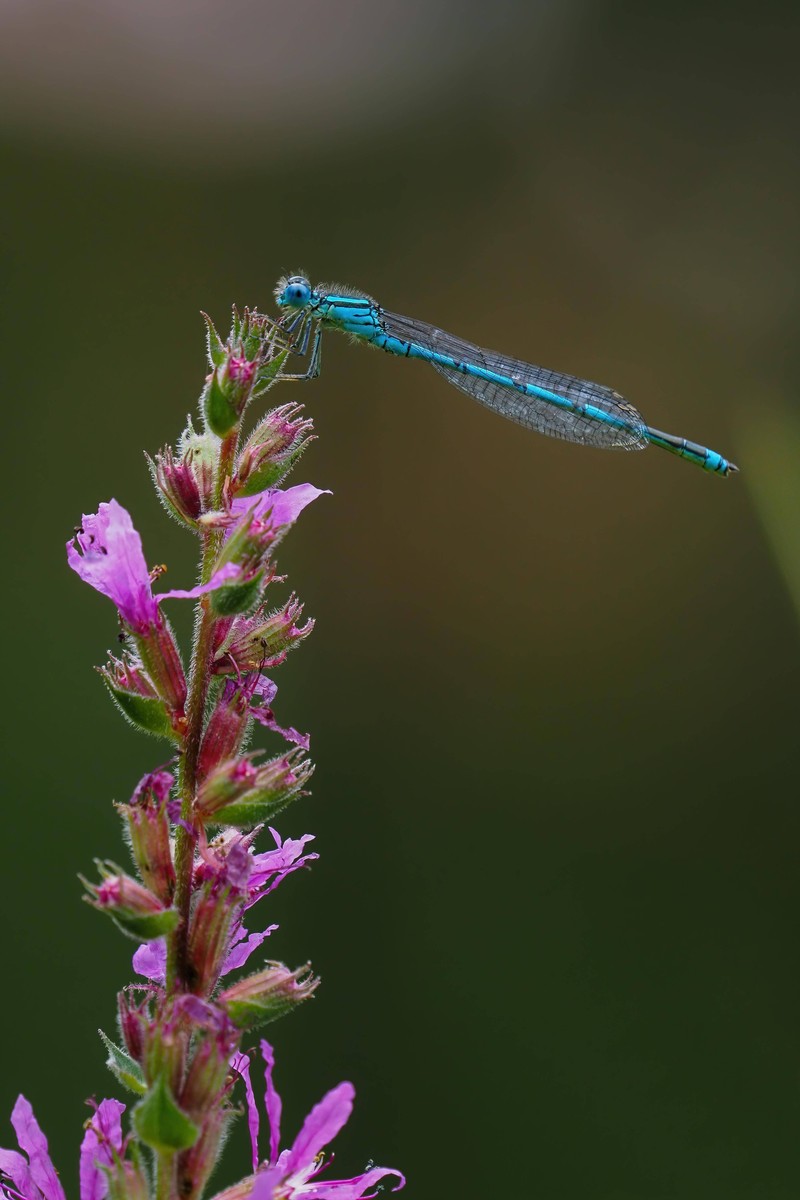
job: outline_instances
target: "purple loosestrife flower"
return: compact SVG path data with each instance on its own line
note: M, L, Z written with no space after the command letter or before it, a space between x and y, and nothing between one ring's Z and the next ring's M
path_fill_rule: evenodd
M310 735L300 733L292 727L282 727L277 723L271 705L277 692L277 685L270 679L263 675L257 675L253 687L252 699L259 701L251 704L249 715L266 728L278 733L287 741L306 750L310 749Z
M279 487L312 437L312 425L292 403L265 415L242 446L242 419L247 405L276 382L295 342L286 328L254 312L234 310L231 333L224 343L207 319L209 368L200 400L202 431L188 424L174 452L168 445L149 462L154 484L166 508L197 540L201 585L154 594L153 585L166 568L148 569L140 537L127 511L113 498L88 515L67 545L69 567L119 609L121 648L99 672L115 704L135 727L174 743L174 758L141 779L128 803L116 805L136 868L130 875L109 859L96 859L99 881L83 880L89 902L140 944L132 964L147 982L127 986L117 996L119 1045L101 1031L109 1070L136 1098L126 1139L121 1133L122 1104L105 1100L88 1123L80 1158L80 1200L200 1200L237 1112L233 1091L243 1079L254 1172L223 1194L229 1200L367 1200L393 1175L396 1188L405 1184L401 1173L377 1166L349 1180L323 1181L323 1150L351 1115L354 1090L346 1081L330 1091L310 1113L293 1145L279 1152L281 1101L273 1085L273 1049L263 1041L270 1147L263 1161L258 1156L258 1114L250 1078L250 1056L242 1053L243 1033L281 1017L313 995L319 983L308 963L295 969L268 959L246 978L224 979L247 964L278 926L250 933L247 913L289 875L312 862L311 835L283 841L273 829L274 848L256 853L255 839L286 805L300 796L312 770L308 735L278 724L272 706L278 689L269 675L308 634L314 622L301 623L302 606L294 594L277 607L265 598L277 575L274 551L304 509L324 492L308 483ZM26 1100L20 1096L12 1118L21 1150L0 1150L0 1200L66 1200L42 1133ZM186 666L160 602L170 597L197 600L191 657ZM281 752L245 751L255 723L279 735Z
M267 489L253 496L233 499L230 506L231 513L236 517L246 513L263 522L268 522L273 529L293 524L305 507L324 494L332 494L328 489L319 489L308 483L293 486L286 489Z
M214 1200L294 1200L303 1196L308 1200L368 1200L379 1193L372 1188L390 1175L398 1180L393 1192L401 1189L406 1182L402 1173L392 1168L374 1167L362 1174L346 1180L319 1180L318 1176L329 1165L321 1153L348 1121L352 1110L355 1091L351 1083L343 1082L326 1094L307 1116L299 1133L291 1147L279 1152L282 1103L273 1083L274 1053L270 1044L262 1039L261 1049L265 1064L266 1087L265 1106L270 1132L269 1158L261 1162L258 1135L260 1122L247 1067L239 1058L234 1060L234 1066L244 1078L253 1158L253 1176L219 1194Z
M154 596L150 574L144 557L141 540L126 509L113 499L99 504L98 513L83 516L81 526L74 538L67 541L67 555L69 564L83 580L114 602L124 622L137 634L143 635L160 622L159 604L165 599L174 598L193 599L218 588L236 572L229 567L222 570L206 584L187 590L176 589Z
M219 879L230 885L235 871L237 886L242 890L229 931L227 951L219 972L220 978L245 965L253 953L279 927L273 924L263 931L249 933L243 922L243 914L279 886L284 879L317 859L317 853L304 853L305 847L314 837L307 834L298 839L282 839L274 829L270 829L275 843L275 849L258 853L252 852L251 843L260 830L256 829L246 835L230 830L221 835L210 847L202 848L195 865L194 876L197 883ZM136 973L156 983L164 983L166 964L166 946L163 938L140 946L133 956L133 966Z
M68 563L83 580L114 602L123 621L135 637L140 656L157 692L168 711L168 725L163 729L157 720L150 729L165 733L169 727L179 736L183 734L186 685L181 658L170 628L159 611L159 603L166 598L195 598L221 587L237 570L231 565L225 566L207 583L188 590L174 590L153 596L152 578L145 561L141 540L127 511L114 499L100 504L97 514L84 515L82 526L67 544ZM124 705L123 697L116 697Z
M21 1094L15 1103L11 1119L21 1153L0 1148L0 1194L8 1200L65 1200L65 1193L50 1158L47 1140L36 1120L30 1103ZM121 1118L126 1106L113 1098L101 1101L87 1126L80 1150L80 1200L104 1200L109 1190L107 1171L114 1171L122 1166L123 1140L121 1130Z
M306 482L286 489L268 489L255 495L231 500L224 511L210 512L202 517L200 523L205 528L226 530L226 541L218 566L234 561L251 572L266 569L269 554L291 525L295 523L302 511L321 495L331 494L329 490L317 488Z
M225 531L225 540L215 568L217 573L234 563L237 569L228 585L218 590L212 603L217 617L231 617L238 613L250 612L260 604L266 587L274 576L274 567L271 557L275 548L302 511L324 492L310 484L302 484L285 490L270 489L245 499L227 501L224 510L207 513L199 521L204 530Z

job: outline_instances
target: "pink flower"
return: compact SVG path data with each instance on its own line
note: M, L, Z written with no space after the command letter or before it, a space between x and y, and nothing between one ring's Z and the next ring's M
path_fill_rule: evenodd
M268 518L270 526L277 527L295 523L302 510L322 494L330 494L329 490L317 488L308 483L293 486L286 489L268 489L254 496L237 498L231 502L231 512L236 515L248 513L262 521Z
M227 889L233 886L231 866L236 863L241 879L240 891L244 892L244 901L238 909L231 926L226 955L219 970L220 978L244 966L252 955L279 926L273 925L262 931L250 933L243 922L242 914L275 889L289 875L317 859L317 853L304 853L305 846L315 835L304 835L300 838L282 840L276 830L270 829L276 849L260 853L251 852L250 845L256 831L243 835L236 831L230 831L215 840L215 849L206 851L195 872L195 880L210 879L217 875L224 879ZM136 973L158 983L163 983L166 976L166 941L161 938L141 945L133 955L132 965Z
M248 1200L291 1200L302 1197L312 1200L367 1200L379 1193L369 1190L388 1176L395 1176L399 1181L393 1191L404 1187L405 1178L398 1170L376 1166L362 1174L347 1180L318 1181L317 1177L329 1164L324 1160L322 1152L347 1122L352 1110L355 1092L352 1083L343 1082L333 1089L311 1110L291 1148L279 1152L280 1138L281 1100L273 1084L274 1053L269 1043L262 1039L261 1048L265 1063L266 1087L265 1104L270 1130L269 1160L259 1167L258 1134L258 1117L251 1087L246 1088L255 1175Z
M310 736L299 732L293 727L283 727L278 724L273 711L270 706L277 692L277 686L273 681L263 674L257 674L252 685L252 704L247 714L263 726L279 734L287 741L306 750L310 749ZM247 680L253 680L253 674Z
M11 1122L16 1134L21 1153L11 1150L0 1149L0 1193L9 1200L66 1200L63 1189L49 1155L47 1140L34 1116L30 1103L20 1094L12 1111ZM108 1178L103 1168L110 1168L123 1149L121 1118L126 1106L114 1099L104 1099L97 1107L83 1138L80 1154L80 1200L104 1200L109 1191Z
M154 596L140 537L127 510L114 499L99 505L97 514L83 515L81 527L67 545L68 563L83 580L114 602L123 620L136 632L142 634L158 622L158 604L166 598L194 599L221 586L236 573L236 568L230 564L223 568L206 584L187 590L173 590Z

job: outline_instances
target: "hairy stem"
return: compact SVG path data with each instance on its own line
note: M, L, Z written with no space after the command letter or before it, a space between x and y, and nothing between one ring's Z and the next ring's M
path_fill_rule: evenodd
M158 1152L156 1156L156 1200L170 1200L173 1195L173 1176L174 1154L166 1152Z
M168 940L167 965L167 993L192 990L187 953L194 847L194 840L190 832L193 806L197 787L197 762L203 733L206 701L211 675L211 660L215 619L210 596L203 596L198 602L186 708L186 734L178 772L178 792L181 802L181 822L177 826L175 842L176 889L174 903L181 917L180 923ZM221 442L214 498L214 509L221 509L225 484L232 471L239 431L238 427ZM208 582L224 536L220 531L204 533L200 565L201 582Z

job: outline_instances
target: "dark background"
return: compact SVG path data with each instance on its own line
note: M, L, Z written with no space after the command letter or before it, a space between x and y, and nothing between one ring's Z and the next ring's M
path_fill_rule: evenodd
M112 799L123 800L165 751L123 725L91 672L115 637L114 610L67 571L62 545L81 514L113 494L134 513L150 561L169 564L168 587L191 584L193 544L158 509L141 454L177 437L204 378L201 307L224 325L232 301L271 308L274 279L288 268L361 286L390 308L430 320L485 345L618 386L656 426L708 443L742 465L736 480L716 479L663 453L605 454L530 436L482 411L429 370L327 339L321 380L273 397L304 400L320 436L295 477L334 489L303 516L279 558L318 624L312 639L279 671L278 717L313 733L314 794L278 821L283 834L317 833L318 865L287 882L259 919L282 924L267 951L293 964L311 958L325 981L315 1003L273 1029L288 1139L321 1093L346 1077L358 1088L355 1116L339 1141L335 1177L362 1171L368 1157L407 1170L410 1196L775 1200L796 1196L798 1103L796 699L800 646L788 580L795 456L788 452L797 376L797 9L793 6L452 3L76 3L6 2L0 8L0 162L3 178L6 760L5 764L1 1114L22 1089L34 1104L69 1192L75 1196L84 1097L114 1091L94 1029L114 1029L114 992L130 978L129 945L81 903L76 871L123 854ZM250 1161L238 1134L217 1181L235 1179ZM184 634L190 614L171 607Z

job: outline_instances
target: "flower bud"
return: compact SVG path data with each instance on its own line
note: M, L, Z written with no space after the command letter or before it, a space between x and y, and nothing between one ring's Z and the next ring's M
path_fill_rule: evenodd
M196 995L208 996L216 984L227 952L229 936L234 918L241 907L244 897L238 889L229 885L223 876L203 884L193 909L188 939L187 970L189 990Z
M202 399L203 410L208 427L220 437L224 437L238 424L248 400L262 394L274 383L288 355L288 347L284 330L269 317L246 308L240 314L234 305L230 333L226 342L221 339L210 319L206 315L208 357L211 370Z
M174 781L172 774L164 770L145 775L138 785L128 805L118 805L118 810L127 822L127 829L134 860L144 883L163 903L169 905L173 897L175 885L175 873L170 842L170 825L167 810L167 800Z
M182 1084L187 1050L193 1035L192 1025L181 1008L180 997L174 1002L163 1002L157 1006L152 1019L144 1030L143 1040L142 1065L145 1077L151 1087L158 1080L163 1080L174 1099Z
M229 760L220 764L201 784L196 803L196 811L200 820L215 824L248 827L270 821L294 799L303 794L303 787L313 772L313 764L304 757L302 750L296 749L259 765L255 764L255 755Z
M150 940L163 936L175 928L180 919L177 910L165 907L155 895L140 883L120 870L112 863L97 862L103 881L96 886L81 877L88 894L85 898L94 907L109 914L120 929L129 936L139 941Z
M168 622L161 612L157 612L155 620L146 630L135 635L138 650L145 668L159 695L164 701L170 714L171 723L177 735L181 734L185 726L184 709L186 698L186 680L179 652L174 635Z
M198 1040L179 1098L179 1102L183 1110L196 1120L208 1111L226 1088L229 1071L229 1060L236 1044L236 1037L208 1034Z
M181 523L194 526L202 513L210 508L213 495L219 442L212 434L197 434L189 421L178 442L177 455L169 447L165 447L152 459L147 456L154 483L167 510Z
M268 613L263 608L251 616L240 615L234 619L215 651L214 660L214 670L219 673L255 671L276 666L283 662L289 652L310 634L314 626L313 620L308 620L302 627L298 624L303 608L294 593L282 608Z
M176 1168L177 1194L184 1200L192 1200L201 1195L219 1157L220 1149L228 1127L235 1117L235 1111L220 1108L205 1114L199 1137L193 1146L178 1155Z
M209 719L202 739L198 760L198 777L204 780L219 763L234 756L239 749L247 727L249 706L252 690L246 683L239 685L232 680L226 680Z
M309 963L293 972L282 964L273 962L263 970L235 983L220 994L218 1001L227 1011L232 1021L241 1029L250 1029L270 1022L282 1016L311 996L321 981L312 974Z
M219 437L225 438L239 423L247 405L254 394L260 394L262 387L255 391L263 362L269 359L272 345L255 333L236 339L229 339L223 361L213 367L206 384L202 399L203 410L208 428Z
M312 438L312 422L298 417L303 405L287 404L271 411L259 424L247 440L238 458L233 485L234 495L249 496L275 486L289 473Z
M134 1000L132 993L133 989L129 987L118 993L118 1026L125 1046L130 1056L136 1063L141 1064L143 1058L146 1033L151 1023L149 1008L149 996L138 1002Z
M138 1161L116 1159L107 1171L109 1200L150 1200L151 1191L150 1184L144 1173L142 1166Z

